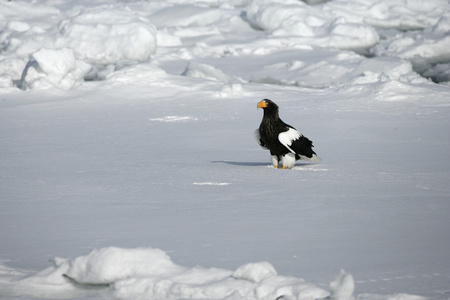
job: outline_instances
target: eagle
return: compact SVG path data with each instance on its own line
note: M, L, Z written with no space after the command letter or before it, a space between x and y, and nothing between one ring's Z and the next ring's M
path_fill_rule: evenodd
M259 127L255 132L255 137L257 141L262 148L270 151L273 167L278 168L281 161L282 169L292 169L298 159L314 162L319 162L321 160L312 149L313 147L312 141L310 140L299 132L293 127L283 122L279 116L279 106L269 99L264 99L258 103L257 108L263 108L264 113L262 121Z

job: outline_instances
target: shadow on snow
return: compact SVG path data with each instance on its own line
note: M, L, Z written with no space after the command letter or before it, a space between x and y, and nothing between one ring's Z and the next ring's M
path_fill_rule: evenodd
M258 162L238 161L232 161L222 160L220 161L211 161L211 163L220 163L232 165L245 166L255 166L253 167L260 166L264 166L271 167L273 166L269 163L265 162ZM316 163L302 162L297 162L294 168L297 167L307 166L316 165Z

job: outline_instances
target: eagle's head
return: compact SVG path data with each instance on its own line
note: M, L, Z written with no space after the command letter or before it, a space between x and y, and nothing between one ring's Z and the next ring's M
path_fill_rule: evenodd
M268 113L271 115L277 115L278 113L278 105L276 104L272 101L268 99L264 99L259 102L258 101L257 108L263 108L266 115L267 112Z

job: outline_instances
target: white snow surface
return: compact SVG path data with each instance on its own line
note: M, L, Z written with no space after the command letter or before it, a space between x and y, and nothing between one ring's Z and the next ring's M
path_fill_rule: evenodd
M156 0L152 1L108 0L47 0L39 1L0 1L0 299L271 299L439 300L450 299L450 51L450 4L445 0L333 0L329 1L259 0ZM263 115L254 106L265 97L279 104L281 118L312 140L321 163L298 162L291 170L275 169L268 154L259 147L252 136Z

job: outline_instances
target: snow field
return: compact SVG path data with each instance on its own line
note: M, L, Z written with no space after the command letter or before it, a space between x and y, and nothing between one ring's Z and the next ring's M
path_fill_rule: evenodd
M336 0L310 5L297 1L93 1L62 1L47 0L38 2L0 1L0 203L0 264L0 298L153 299L369 299L445 299L449 297L449 163L449 26L450 10L447 0L424 1ZM258 147L252 136L262 117L255 104L265 97L278 103L282 119L313 140L321 164L298 163L289 173L272 168L269 155Z
M374 281L380 273L412 268L410 262L422 262L421 271L443 274L425 281L418 277L413 279L419 291L428 290L424 287L445 280L445 262L440 269L431 263L437 257L445 257L446 214L445 185L445 166L438 162L422 161L423 153L431 150L435 156L444 157L446 150L439 143L446 117L436 111L439 100L428 106L415 99L405 110L404 100L378 101L374 93L369 101L359 101L367 91L313 92L302 90L309 98L307 110L298 106L298 100L288 100L299 91L293 88L243 84L242 93L254 96L242 102L239 95L216 94L203 90L204 81L161 74L154 82L135 80L132 88L144 98L130 101L124 88L129 82L115 81L116 89L103 82L97 91L76 90L69 96L79 100L78 92L85 95L81 103L55 95L37 101L41 113L31 118L26 116L37 106L16 106L15 102L6 101L16 113L6 119L10 125L8 138L23 149L12 148L27 166L25 175L12 159L2 165L9 175L27 178L23 183L17 182L15 191L7 189L6 199L46 199L44 207L38 202L25 202L29 210L26 224L33 224L32 228L24 229L26 240L17 240L17 232L6 230L13 249L25 242L34 246L20 250L36 262L49 253L65 253L78 262L85 238L100 251L112 243L130 247L123 255L136 255L133 249L146 240L151 245L157 243L168 249L185 265L227 266L245 264L261 257L282 269L285 274L304 273L323 283L330 279L316 273L323 267L328 275L343 267L354 270L356 295L361 299L372 299L376 288L390 286L391 291L411 291L410 283L387 276ZM298 165L289 173L274 173L266 153L262 153L250 136L259 119L253 100L270 91L279 93L287 120L301 114L304 124L313 124L314 117L322 119L302 131L318 138L326 133L327 139L315 139L316 147L327 160L318 165ZM49 276L35 275L31 272L7 271L1 283L8 288L2 296L67 297L92 297L98 295L130 299L153 292L145 289L167 277L160 275L150 281L125 276L130 272L139 274L141 267L117 263L117 272L121 277L109 286L86 290L58 276L68 271L53 266ZM311 293L285 292L290 284L282 280L274 293L301 299L313 299L331 294L326 285ZM198 289L186 288L186 292L160 291L169 297L180 298L210 291L216 293L216 287L204 281ZM157 98L176 85L191 87L183 92L184 97L166 96L163 103ZM10 202L10 214L2 217L6 229L17 223L14 205ZM221 280L217 288L226 292L236 291ZM100 259L97 266L108 270L111 266L108 260ZM424 256L422 243L435 246ZM34 280L43 290L26 289ZM263 280L260 289L273 291L271 285ZM358 146L335 148L336 143L352 145L358 139ZM11 130L20 124L30 129L25 132ZM446 90L435 87L435 95L445 95ZM417 232L416 222L429 224ZM285 180L295 180L296 186L285 186ZM253 298L240 290L236 297ZM230 131L236 133L224 141L223 135ZM353 102L351 106L341 104L344 98ZM367 158L354 160L363 151ZM289 107L300 107L297 111L289 113ZM317 185L325 186L318 194ZM55 262L72 261L58 258ZM95 279L91 284L104 284ZM78 214L85 216L81 224ZM51 222L42 223L42 216ZM405 299L416 297L402 294ZM387 299L395 295L378 296ZM189 134L177 135L180 130Z

